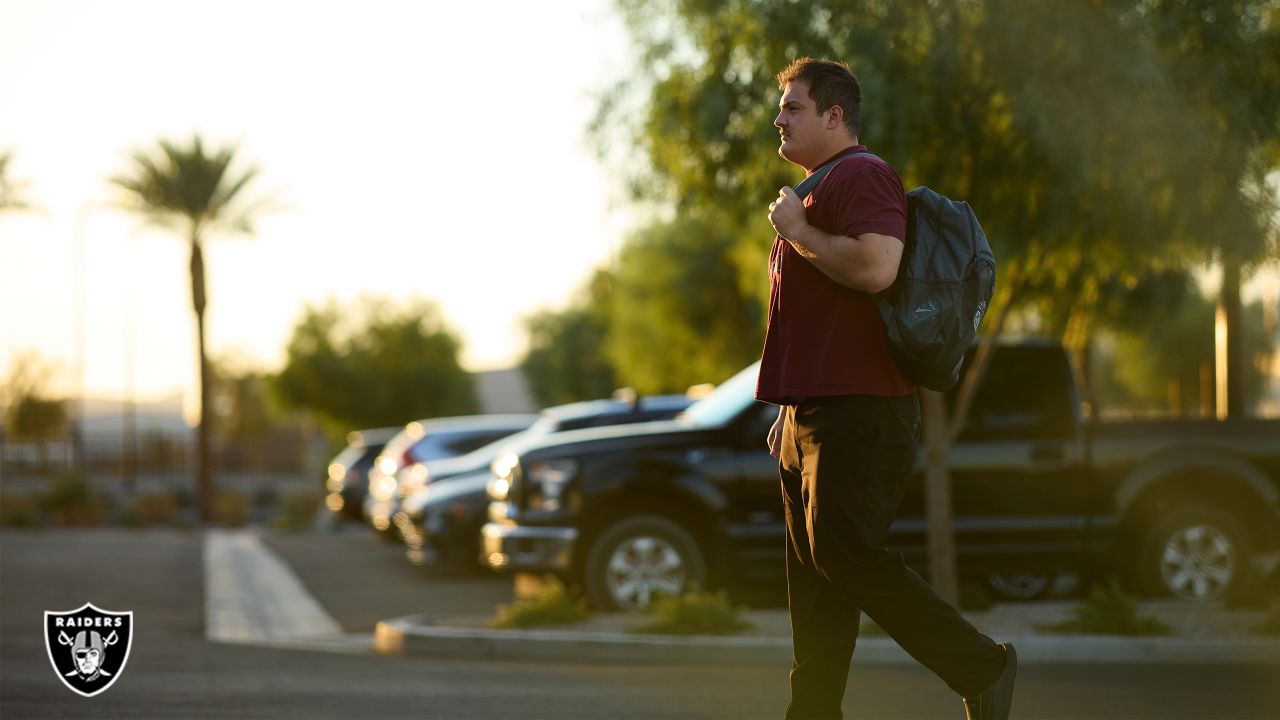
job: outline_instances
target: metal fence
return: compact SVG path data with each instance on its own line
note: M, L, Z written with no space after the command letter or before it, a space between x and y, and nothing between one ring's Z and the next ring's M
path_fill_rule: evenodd
M195 439L146 433L132 440L118 437L67 437L53 441L39 442L0 439L0 493L19 495L43 495L57 479L72 473L83 473L93 490L107 499L121 500L138 495L172 493L191 498L195 491ZM233 490L247 495L257 504L265 504L289 493L322 492L326 458L323 441L292 428L268 432L261 437L239 442L214 442L211 451L216 490Z

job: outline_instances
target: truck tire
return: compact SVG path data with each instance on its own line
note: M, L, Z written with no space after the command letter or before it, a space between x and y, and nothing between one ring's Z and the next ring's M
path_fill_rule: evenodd
M693 587L706 587L706 566L703 551L687 530L669 519L654 515L637 515L623 518L600 533L591 545L585 561L584 580L588 600L597 610L643 610L659 596L679 596Z
M1248 573L1249 539L1244 527L1233 515L1218 507L1198 504L1178 507L1151 524L1141 551L1138 571L1140 586L1148 594L1154 596L1169 596L1199 601L1220 599L1245 581Z

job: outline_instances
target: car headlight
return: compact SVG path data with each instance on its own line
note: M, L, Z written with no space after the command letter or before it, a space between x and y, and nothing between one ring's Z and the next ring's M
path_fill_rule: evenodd
M429 472L426 466L421 463L417 463L405 469L402 480L399 484L399 490L401 497L406 497L417 490L425 486L429 479Z
M378 500L382 501L386 501L391 499L396 491L397 483L394 477L385 475L381 475L375 478L371 478L371 495Z
M511 488L511 482L509 477L494 477L490 476L487 485L487 493L490 498L497 501L506 501L509 496Z
M514 453L508 452L498 456L491 465L491 478L487 484L487 491L492 500L507 501L515 482L516 471L520 463L519 457Z
M499 478L510 477L520 461L517 455L508 451L496 458L492 464L491 469L494 476Z
M386 456L381 456L377 461L377 468L385 475L395 475L399 468L399 464L394 458Z
M529 465L525 475L529 490L528 508L536 510L555 511L560 509L562 494L566 484L577 474L578 466L577 460L567 459L555 459L557 460L535 461Z

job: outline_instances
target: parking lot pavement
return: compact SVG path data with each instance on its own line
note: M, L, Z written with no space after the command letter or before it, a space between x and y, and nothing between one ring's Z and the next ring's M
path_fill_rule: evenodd
M383 541L367 527L348 526L331 533L286 533L263 531L259 533L262 543L284 561L310 592L347 633L371 633L381 620L417 614L436 616L491 616L498 604L512 602L513 586L510 579L474 570L445 571L411 565L406 559L404 547Z
M413 717L521 719L562 718L775 718L786 704L786 663L640 662L628 654L608 661L547 662L498 657L475 658L385 657L372 654L208 642L204 626L206 533L198 531L97 529L0 532L0 718L408 718ZM1045 718L1280 718L1280 666L1208 664L1204 665L1080 664L1029 665L1019 676L1019 716ZM354 632L368 631L369 617L423 607L423 598L437 597L450 613L472 607L475 617L491 610L484 605L510 594L510 580L477 576L443 577L404 565L398 550L360 532L341 536L259 534L255 554L275 545L308 593L311 585ZM49 662L41 629L41 612L77 608L87 600L104 609L136 612L135 644L122 680L102 695L86 701L63 687ZM844 707L849 718L952 718L962 713L955 697L923 668L911 665L870 665L861 642ZM347 582L326 578L344 558L367 568L347 566ZM274 595L291 584L268 580ZM374 611L354 611L364 598Z

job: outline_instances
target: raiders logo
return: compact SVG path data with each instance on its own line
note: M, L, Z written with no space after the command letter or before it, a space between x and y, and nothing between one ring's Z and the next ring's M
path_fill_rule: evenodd
M67 688L85 697L93 697L105 691L117 681L127 662L130 650L133 624L133 612L106 612L88 603L76 610L63 612L46 611L44 627L47 652L55 672Z

